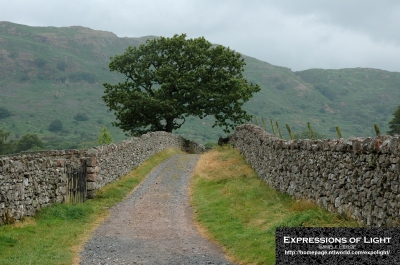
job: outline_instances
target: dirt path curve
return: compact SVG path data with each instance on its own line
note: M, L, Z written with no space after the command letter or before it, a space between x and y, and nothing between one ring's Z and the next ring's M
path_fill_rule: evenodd
M152 171L134 193L119 204L112 208L110 217L96 230L93 236L86 244L81 254L81 264L113 264L149 264L153 265L160 264L233 264L226 260L220 248L202 237L197 231L192 220L192 210L189 204L188 187L190 180L190 176L199 158L199 155L188 155L177 155L167 160Z

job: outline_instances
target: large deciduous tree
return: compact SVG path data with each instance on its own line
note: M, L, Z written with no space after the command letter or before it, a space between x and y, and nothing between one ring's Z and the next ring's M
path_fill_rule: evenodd
M391 135L398 134L400 134L400 107L399 105L397 109L393 114L393 118L389 123L389 125L390 131L386 132Z
M229 129L250 119L250 116L242 108L243 103L249 100L255 92L260 90L258 85L249 84L242 74L244 70L245 61L240 54L222 46L214 46L204 38L187 39L185 34L168 38L162 37L150 40L138 47L128 47L124 54L111 58L110 70L119 72L126 76L125 81L114 85L106 83L103 98L110 110L115 112L117 120L114 124L132 135L138 135L151 131L165 131L170 132L181 127L187 116L196 116L202 118L209 116L214 116L215 120L213 127L218 126L224 127L224 132L229 132Z

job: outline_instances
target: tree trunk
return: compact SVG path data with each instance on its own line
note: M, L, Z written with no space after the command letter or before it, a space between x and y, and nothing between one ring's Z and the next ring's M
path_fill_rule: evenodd
M166 125L165 129L166 127L165 131L171 133L172 133L173 127L174 123L173 125L174 118L167 118L166 121Z

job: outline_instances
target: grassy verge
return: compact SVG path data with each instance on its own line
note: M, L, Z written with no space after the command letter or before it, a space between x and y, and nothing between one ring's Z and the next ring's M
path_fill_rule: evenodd
M195 171L191 186L192 204L195 210L195 219L199 226L205 230L208 238L221 244L232 260L240 264L275 264L275 228L280 226L295 227L303 226L316 227L354 227L358 226L356 222L328 212L316 206L310 202L293 200L287 195L278 192L268 187L247 164L238 151L230 147L223 147L214 149L201 157Z
M117 181L106 186L99 191L96 198L79 205L57 204L42 210L33 218L28 218L23 222L12 225L0 226L0 265L11 264L19 264L23 265L32 264L45 265L56 264L77 264L79 260L77 255L82 245L90 235L91 231L107 217L109 208L118 202L122 201L124 197L130 193L150 172L156 166L163 161L175 154L181 152L175 149L168 149L153 156L139 167Z

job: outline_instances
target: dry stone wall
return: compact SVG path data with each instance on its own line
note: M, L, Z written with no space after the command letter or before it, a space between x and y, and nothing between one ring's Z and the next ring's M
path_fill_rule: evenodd
M68 181L65 171L65 164L69 164L74 167L79 167L83 160L87 160L87 180L88 198L94 198L96 190L126 174L142 163L151 156L169 147L175 147L195 153L200 153L204 151L204 146L184 139L183 137L164 132L153 132L116 144L105 145L86 150L68 150L27 152L6 156L0 156L0 224L11 223L28 216L33 216L39 209L54 203L63 203L67 201L68 189Z
M398 227L400 223L400 137L380 136L373 138L355 138L335 140L282 140L266 132L257 126L247 124L238 127L230 137L230 142L245 156L247 161L270 186L282 192L287 193L296 198L315 201L318 205L332 212L343 214L356 219L360 224L368 226L383 226Z

